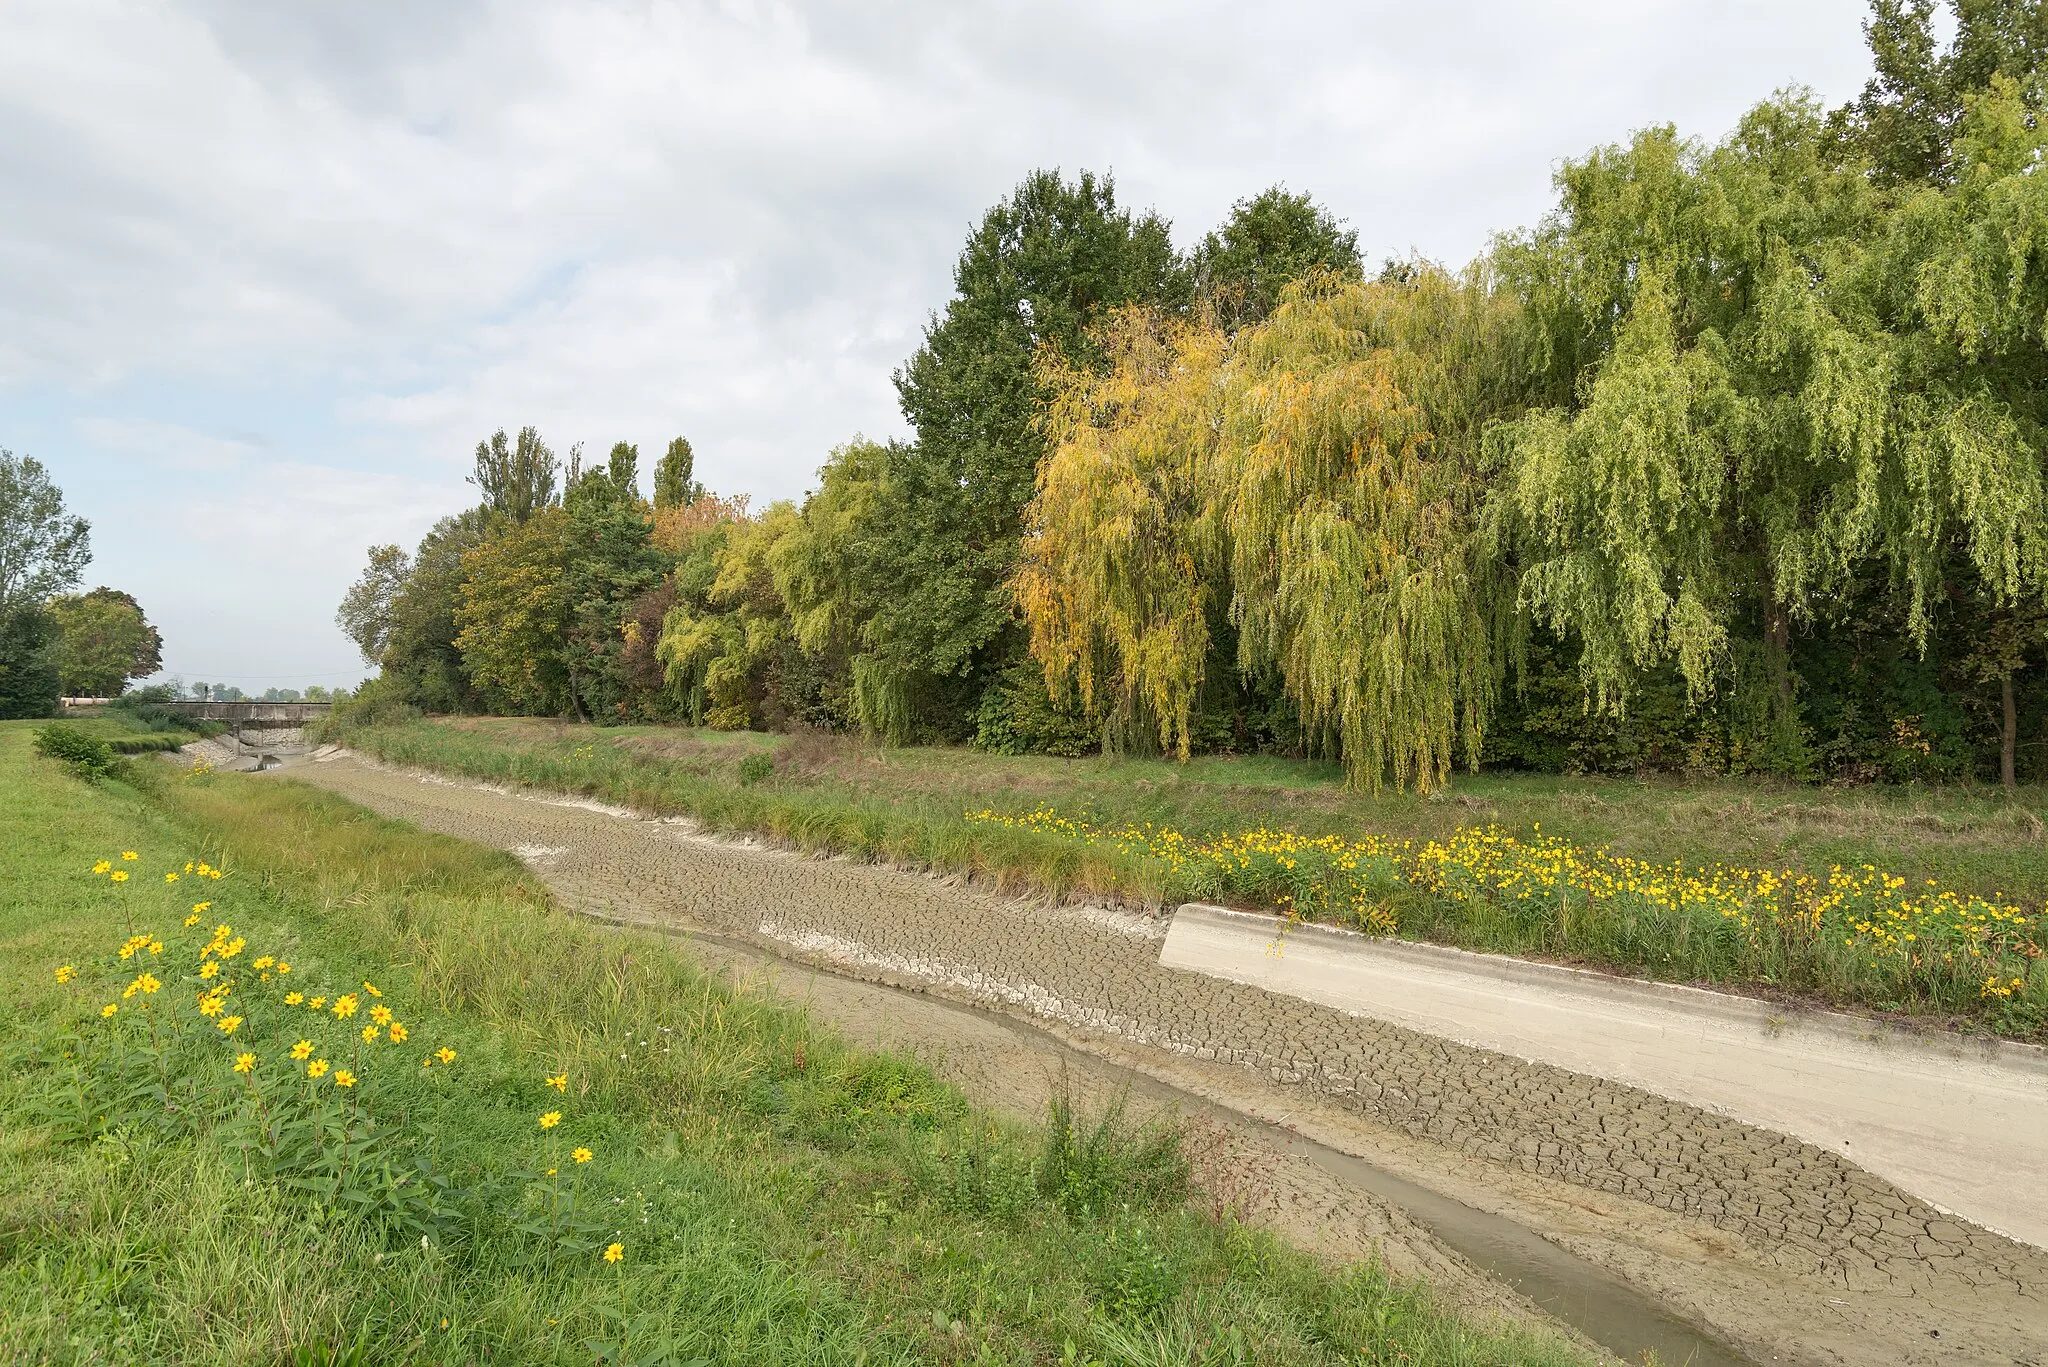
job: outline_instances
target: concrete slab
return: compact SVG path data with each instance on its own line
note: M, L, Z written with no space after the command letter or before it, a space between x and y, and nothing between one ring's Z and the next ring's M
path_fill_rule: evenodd
M1193 903L1178 910L1161 950L1160 964L1258 987L1536 1063L1622 1083L1832 1150L1943 1210L2039 1247L2048 1247L2048 1050L2001 1041L1919 1034L1847 1015L1791 1009L1749 998L1364 935Z

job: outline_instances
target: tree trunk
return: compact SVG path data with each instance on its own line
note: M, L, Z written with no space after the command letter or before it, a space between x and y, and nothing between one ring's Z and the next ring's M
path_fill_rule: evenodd
M1774 598L1767 598L1764 616L1764 629L1767 666L1770 672L1775 704L1780 718L1791 715L1793 701L1793 684L1790 657L1791 620L1788 607Z
M2006 673L2001 680L2002 704L2002 721L2000 767L2001 782L2005 790L2010 793L2016 789L2016 759L2017 725L2016 693L2012 674Z

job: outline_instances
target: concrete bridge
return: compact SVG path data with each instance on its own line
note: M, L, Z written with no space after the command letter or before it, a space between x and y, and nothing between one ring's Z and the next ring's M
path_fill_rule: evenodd
M195 719L226 723L237 728L274 729L301 727L328 714L332 706L330 702L270 702L254 700L228 702L195 700L177 700L165 704Z

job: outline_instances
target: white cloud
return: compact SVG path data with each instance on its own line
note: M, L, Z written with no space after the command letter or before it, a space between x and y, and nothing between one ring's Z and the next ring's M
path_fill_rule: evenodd
M89 443L113 455L150 460L179 471L217 473L235 470L263 453L259 445L245 438L208 434L181 425L141 418L85 417L74 420L74 430Z
M951 262L972 220L1035 165L1114 171L1125 200L1165 211L1188 243L1241 198L1279 180L1315 194L1356 227L1368 252L1462 259L1546 209L1556 160L1664 119L1711 137L1772 88L1803 79L1837 102L1862 82L1861 0L1494 3L1202 4L913 0L887 7L739 0L253 6L221 0L0 0L0 184L0 445L31 449L90 484L118 469L124 494L240 509L250 469L268 467L314 492L325 537L362 542L413 538L444 488L453 507L474 441L495 427L536 423L559 445L690 436L712 483L769 497L800 492L829 446L856 431L898 431L890 378L950 289ZM325 545L253 531L195 563L146 560L169 549L116 512L96 511L102 560L162 582L161 599L226 601L271 549L327 564ZM302 616L324 623L336 592L331 569L266 575L264 594L303 593ZM257 659L273 636L247 630L236 650ZM353 658L331 629L311 651Z

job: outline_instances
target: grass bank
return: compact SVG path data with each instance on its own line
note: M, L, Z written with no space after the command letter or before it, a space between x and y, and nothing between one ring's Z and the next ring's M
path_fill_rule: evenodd
M134 718L124 713L109 711L100 715L66 717L62 724L105 741L115 753L132 755L174 751L206 737L201 731L190 729L150 729L136 724Z
M86 784L30 752L28 727L0 725L0 1043L10 1064L0 1085L0 1356L8 1361L953 1363L1566 1363L1583 1359L1544 1337L1466 1325L1369 1268L1334 1271L1187 1204L1185 1166L1169 1137L1058 1118L1036 1131L991 1121L909 1061L854 1051L798 1015L730 990L660 938L601 930L563 914L509 857L381 819L331 796L272 778L134 770L137 783Z
M359 730L350 743L385 758L494 781L581 792L648 811L688 813L720 829L759 832L794 845L976 875L999 886L1160 904L1198 898L1265 907L1468 948L1541 956L1660 979L1701 983L2038 1039L2048 1035L2048 982L2039 917L2048 895L2048 793L2030 789L2016 801L1990 789L1832 791L1750 784L1484 776L1431 799L1347 792L1335 767L1259 757L1192 761L1010 759L954 750L880 750L812 735L790 739L657 728L590 729L529 720L465 720Z

